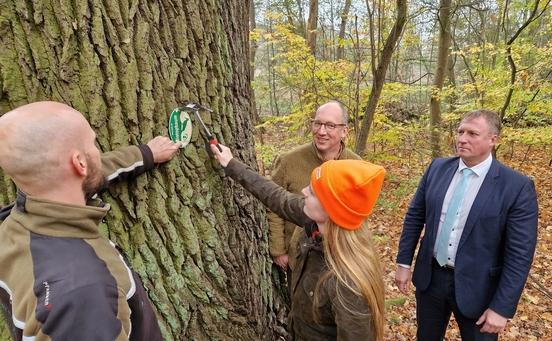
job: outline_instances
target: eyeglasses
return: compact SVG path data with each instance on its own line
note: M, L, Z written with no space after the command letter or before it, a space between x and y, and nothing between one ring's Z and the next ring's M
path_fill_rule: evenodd
M327 131L332 131L336 129L338 127L342 127L346 126L346 124L342 124L330 122L323 122L316 120L311 120L311 126L314 131L315 131L319 130L323 125Z

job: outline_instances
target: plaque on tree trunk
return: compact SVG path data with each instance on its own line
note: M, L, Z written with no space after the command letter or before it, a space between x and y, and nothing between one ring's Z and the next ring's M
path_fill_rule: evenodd
M177 142L181 142L180 148L184 148L190 142L192 134L192 124L188 112L182 111L178 108L176 108L170 113L169 124L169 135L172 141Z

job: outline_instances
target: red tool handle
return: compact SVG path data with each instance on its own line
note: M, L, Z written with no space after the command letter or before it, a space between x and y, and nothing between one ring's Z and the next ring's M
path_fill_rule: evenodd
M222 151L222 149L219 144L217 139L215 138L217 137L211 136L209 138L209 144L214 145L218 148L221 153Z

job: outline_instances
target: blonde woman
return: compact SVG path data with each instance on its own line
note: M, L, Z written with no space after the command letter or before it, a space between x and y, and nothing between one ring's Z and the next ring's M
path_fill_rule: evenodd
M335 160L326 162L312 172L310 185L302 191L303 197L288 192L235 159L228 148L220 144L222 152L212 145L211 149L219 163L224 167L227 175L237 181L266 205L273 212L305 229L296 266L292 275L292 307L290 313L290 328L294 340L383 340L384 308L384 289L382 269L371 239L371 235L366 219L370 214L381 189L385 172L382 167L361 160Z

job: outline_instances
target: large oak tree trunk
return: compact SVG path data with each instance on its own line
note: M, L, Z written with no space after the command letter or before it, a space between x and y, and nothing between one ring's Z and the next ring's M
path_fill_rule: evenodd
M167 120L172 108L188 102L201 103L212 108L215 113L201 115L220 141L232 147L237 157L254 165L253 133L250 122L254 109L251 100L248 27L249 5L240 0L133 1L63 1L49 0L19 1L0 1L0 113L29 102L50 99L64 102L84 113L97 133L100 147L103 151L130 144L144 143L156 135L167 134ZM274 339L278 301L274 298L262 207L242 190L230 182L208 154L199 123L194 121L192 141L175 159L133 182L113 188L104 199L113 207L102 230L123 249L131 264L141 277L157 312L165 340L192 340L224 339L243 340ZM0 205L14 200L14 189L9 179L0 172Z

